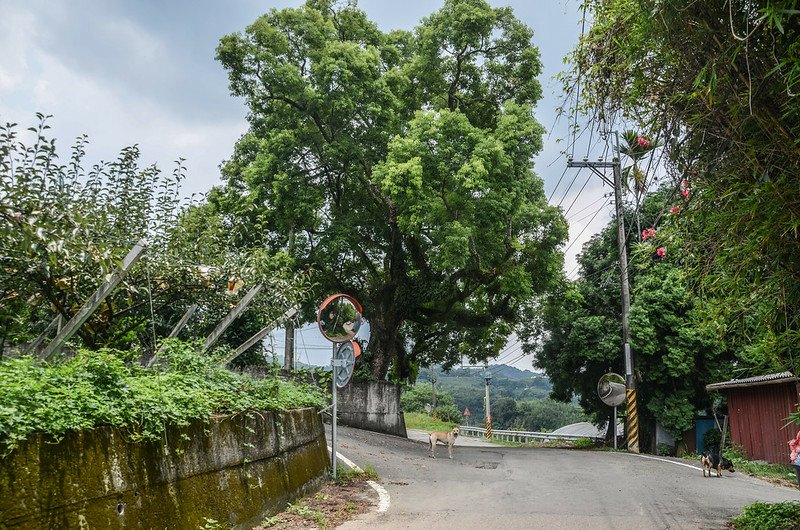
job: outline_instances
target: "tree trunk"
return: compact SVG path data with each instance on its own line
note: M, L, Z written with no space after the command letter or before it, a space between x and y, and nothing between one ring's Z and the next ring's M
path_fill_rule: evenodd
M376 316L369 320L370 324L370 348L372 352L370 371L373 379L377 381L381 381L385 380L392 363L396 357L397 353L397 335L401 322L398 318L391 318L384 315Z

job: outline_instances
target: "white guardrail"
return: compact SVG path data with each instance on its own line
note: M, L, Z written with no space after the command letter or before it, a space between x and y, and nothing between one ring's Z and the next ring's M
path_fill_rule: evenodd
M547 441L587 439L598 440L602 440L602 437L593 437L584 435L564 434L559 434L540 432L536 432L505 430L500 430L492 429L492 439L514 442ZM467 426L459 426L459 435L464 436L482 438L486 437L486 428Z

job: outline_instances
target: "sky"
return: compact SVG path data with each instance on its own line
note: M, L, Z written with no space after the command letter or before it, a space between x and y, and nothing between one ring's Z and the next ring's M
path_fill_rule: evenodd
M244 100L230 96L226 72L213 56L221 36L242 30L270 8L298 7L301 0L172 0L165 2L150 0L0 0L0 122L18 122L20 130L36 124L35 112L53 116L48 123L63 158L77 135L88 134L87 165L114 158L124 146L139 145L143 164L156 163L163 171L172 171L176 158L184 157L188 175L183 185L183 194L203 193L220 184L219 165L232 153L235 142L247 129ZM572 279L576 276L576 256L582 244L609 222L611 216L610 189L586 170L566 169L565 149L579 158L585 155L591 140L580 136L571 148L566 118L556 121L556 108L564 103L560 83L553 78L564 67L563 59L576 44L581 31L580 0L489 1L494 6L511 5L516 16L534 30L534 43L542 54L543 72L540 78L544 95L534 114L547 129L544 148L534 161L534 170L544 181L549 202L564 207L570 226L570 240L565 246L565 270ZM398 2L383 0L360 0L359 5L382 30L410 29L441 5L441 1L409 0ZM513 339L498 358L523 369L532 367L530 357L518 357ZM331 357L319 342L319 332L310 326L299 339L312 340L320 349L308 347L309 357L317 350L319 359ZM273 339L282 351L282 336Z

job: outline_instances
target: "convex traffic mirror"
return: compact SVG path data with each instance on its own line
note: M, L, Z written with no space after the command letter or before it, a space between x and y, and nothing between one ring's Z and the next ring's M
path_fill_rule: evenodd
M337 294L331 296L322 303L318 311L317 320L320 331L326 339L336 343L347 342L354 338L361 326L362 318L362 308L356 300L348 295L342 294Z

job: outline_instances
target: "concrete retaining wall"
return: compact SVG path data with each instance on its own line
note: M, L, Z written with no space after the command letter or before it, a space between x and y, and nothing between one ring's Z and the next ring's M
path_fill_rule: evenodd
M68 433L60 443L54 444L44 435L33 436L0 462L0 528L78 528L82 529L131 528L199 528L207 518L217 520L226 527L249 528L260 522L266 513L277 511L290 501L316 489L322 483L329 459L320 415L314 409L301 409L283 413L251 412L194 423L184 428L169 428L161 442L130 443L124 433L112 427Z
M344 388L337 390L338 396L337 402L339 423L362 429L405 437L407 433L403 413L400 407L401 386L386 382L352 382Z

